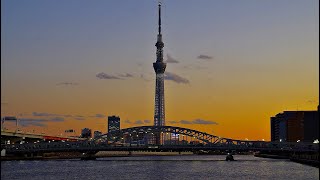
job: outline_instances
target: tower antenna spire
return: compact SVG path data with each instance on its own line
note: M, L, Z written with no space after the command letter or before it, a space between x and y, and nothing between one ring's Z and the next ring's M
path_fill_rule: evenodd
M162 2L158 1L158 9L159 13L157 14L159 14L158 21L158 31L160 35L161 33L161 3Z

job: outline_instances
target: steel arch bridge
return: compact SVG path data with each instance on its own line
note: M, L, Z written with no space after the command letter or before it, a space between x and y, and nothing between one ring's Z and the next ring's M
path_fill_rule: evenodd
M75 142L47 142L6 145L3 148L10 154L23 154L34 153L57 152L80 152L89 154L94 154L100 151L180 151L216 151L214 150L223 151L257 151L280 152L286 152L290 153L295 152L319 152L319 144L290 142L279 142L257 141L235 140L237 139L224 138L195 130L186 128L171 126L140 126L138 127L134 127L122 129L116 132L104 134L94 139ZM156 134L160 134L169 136L169 143L158 144L150 143L149 139L152 139ZM200 144L192 144L188 142L194 140L199 140ZM141 140L144 143L136 143ZM180 143L184 141L186 143ZM174 138L172 139L172 134Z
M261 147L267 143L264 141L255 141L239 140L235 139L225 138L191 129L181 127L169 126L139 126L137 127L133 127L122 129L118 131L104 134L92 140L95 141L110 141L114 143L119 142L125 142L132 143L141 140L147 141L151 138L156 134L162 134L165 140L170 140L173 144L178 142L185 141L193 141L197 140L203 144L210 145L238 145L253 146L257 146Z

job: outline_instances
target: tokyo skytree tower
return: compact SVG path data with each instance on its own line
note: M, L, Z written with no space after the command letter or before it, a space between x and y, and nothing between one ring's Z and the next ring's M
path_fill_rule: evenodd
M165 126L165 111L164 90L164 74L166 67L166 63L163 62L163 51L164 43L162 42L161 25L161 4L159 1L158 9L159 9L158 30L157 41L155 45L157 48L156 54L157 56L156 62L153 63L153 67L155 71L156 75L155 100L154 123L154 126Z

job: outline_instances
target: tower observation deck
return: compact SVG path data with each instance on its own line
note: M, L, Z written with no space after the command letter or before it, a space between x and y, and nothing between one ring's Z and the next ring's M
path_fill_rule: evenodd
M155 98L155 102L154 121L154 126L165 126L165 111L164 90L164 74L166 67L166 63L163 62L163 51L164 43L162 42L161 25L161 4L159 1L158 8L159 13L158 26L158 30L157 41L155 45L157 48L156 55L157 57L156 62L153 63L153 67L156 74ZM160 143L161 139L160 135L155 135L155 143L158 144Z

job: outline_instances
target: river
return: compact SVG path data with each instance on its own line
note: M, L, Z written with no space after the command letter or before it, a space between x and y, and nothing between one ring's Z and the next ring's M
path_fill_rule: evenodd
M91 161L82 161L77 159L65 160L18 161L1 161L1 180L6 180L21 179L26 180L30 179L35 180L59 180L80 179L84 180L89 179L101 179L110 180L115 179L160 180L164 179L168 180L201 179L216 179L220 180L239 179L284 179L293 180L297 179L306 180L319 179L319 168L301 164L282 159L276 159L260 158L249 155L234 155L235 161L225 161L225 156L221 155L184 155L182 156L144 156L122 157L115 157L101 158Z

